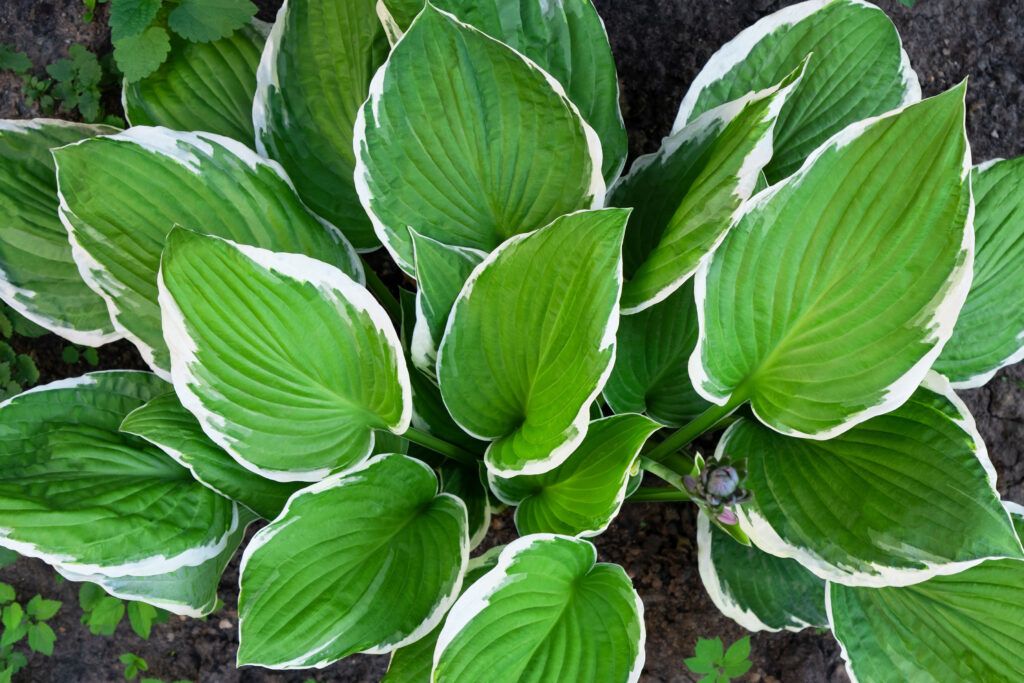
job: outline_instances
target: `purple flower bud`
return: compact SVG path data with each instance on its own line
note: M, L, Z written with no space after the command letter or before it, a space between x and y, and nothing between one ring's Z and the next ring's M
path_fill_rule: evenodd
M735 492L739 485L739 478L735 468L727 467L718 468L710 472L706 486L708 494L720 498L728 498Z
M692 495L696 495L698 492L698 486L697 482L693 476L687 475L683 477L684 486L688 492Z
M725 525L734 525L738 524L738 519L734 511L730 509L724 509L718 516L718 521Z

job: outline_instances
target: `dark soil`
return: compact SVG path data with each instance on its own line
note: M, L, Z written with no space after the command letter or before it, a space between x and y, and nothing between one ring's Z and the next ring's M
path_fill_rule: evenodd
M122 679L117 657L125 651L142 655L151 665L149 674L165 680L222 681L377 681L386 666L386 657L357 656L323 670L282 674L255 669L235 670L237 564L230 567L221 584L225 608L204 620L172 619L156 628L149 641L140 640L123 624L113 638L92 637L78 622L77 586L54 581L54 572L40 562L24 560L0 572L0 578L15 585L24 601L38 592L66 603L54 622L60 636L52 659L35 656L20 680L41 682L104 682ZM923 0L911 11L892 0L878 1L897 22L926 95L937 93L970 75L968 127L976 161L1024 154L1024 0ZM724 42L763 15L791 3L766 0L595 0L608 26L622 81L622 102L634 155L654 150L670 126L685 88L709 56ZM644 681L695 681L683 664L699 636L720 636L728 643L744 635L743 630L719 614L705 594L697 574L694 509L686 505L628 505L607 533L595 539L604 560L621 563L633 579L646 605L647 653ZM27 52L38 66L65 56L69 45L78 41L97 51L110 50L104 10L93 24L84 24L80 0L10 0L0 5L0 41ZM999 491L1009 499L1024 503L1024 365L1002 370L985 388L965 393L1000 475ZM848 681L832 636L807 632L799 634L760 634L753 636L753 669L744 680L789 683ZM34 354L45 381L86 371L84 366L70 367L59 360L63 342L49 337L19 342L19 350ZM28 117L39 113L24 105L17 79L0 73L0 117ZM123 342L100 350L102 367L143 367L131 347ZM513 533L507 516L496 518L490 543L508 541ZM272 19L277 2L260 3L262 19Z

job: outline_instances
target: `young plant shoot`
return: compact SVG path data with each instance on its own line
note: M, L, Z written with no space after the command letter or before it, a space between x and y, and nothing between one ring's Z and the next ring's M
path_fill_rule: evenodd
M50 120L0 121L0 299L79 349L129 339L152 370L96 372L30 389L0 404L0 544L119 598L194 617L215 609L220 575L256 519L268 521L241 551L238 664L279 669L322 667L355 653L393 654L388 683L636 682L645 664L643 604L625 567L602 562L592 542L631 500L696 505L700 577L720 610L750 631L831 627L853 680L1019 681L1024 653L1023 509L1000 500L986 446L956 389L979 386L1024 354L1024 159L975 162L965 131L966 82L925 98L890 18L864 0L808 0L766 17L725 45L696 77L659 149L626 165L626 144L615 67L602 22L590 0L286 0L269 32L241 1L231 22L211 23L198 2L156 3L132 25L114 2L117 58L134 67L123 85L128 129ZM734 652L709 642L688 665L725 681L749 668L747 639ZM501 548L486 540L492 508L511 505L520 538ZM375 273L360 254L380 249L398 265ZM151 42L161 47L149 65L135 52ZM703 457L691 444L718 441Z

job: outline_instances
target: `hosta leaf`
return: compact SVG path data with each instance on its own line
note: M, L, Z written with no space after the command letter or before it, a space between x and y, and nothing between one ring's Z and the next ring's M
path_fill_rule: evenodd
M263 518L272 519L278 515L290 495L300 487L295 484L286 484L266 479L244 468L207 437L196 418L184 408L173 391L155 398L128 414L120 426L121 431L141 437L158 447L180 464L189 469L197 480L221 494L241 503Z
M545 474L508 478L490 477L491 488L506 504L517 505L515 521L519 534L552 533L587 537L602 533L616 516L624 500L632 469L645 442L659 428L659 424L641 415L627 414L599 419L591 423L584 440L565 462Z
M123 100L126 116L131 125L157 125L183 131L201 130L233 138L250 146L253 141L252 103L256 85L256 70L266 35L265 24L255 23L237 31L227 38L208 43L195 43L173 35L169 58L151 75L141 80L124 85Z
M774 144L774 154L765 174L773 183L793 173L816 147L847 125L920 99L920 86L891 20L877 7L861 0L813 0L789 6L760 20L719 50L694 80L681 105L673 133L704 112L752 91L769 87L795 69L808 54L812 55L802 84L780 113Z
M475 269L456 302L438 354L438 373L443 400L457 423L472 436L492 441L486 452L487 469L496 475L539 474L562 463L586 436L590 406L604 385L613 363L621 281L621 242L628 211L619 209L578 212L558 219L543 229L508 240Z
M260 62L257 93L252 110L258 151L279 161L293 179L303 200L318 214L338 225L357 248L373 248L379 243L357 196L353 179L355 156L353 149L353 128L359 108L367 98L371 77L388 55L388 44L375 10L376 0L287 0L282 6Z
M1024 538L1024 506L1014 503L1004 501L1004 506L1010 515L1012 521L1016 532L1019 538Z
M168 13L168 24L171 29L181 36L192 42L208 42L224 38L243 26L255 15L257 8L250 0L179 0L176 7Z
M954 329L953 335L935 364L935 369L950 378L955 388L971 388L983 385L1002 367L1024 360L1024 292L1019 285L1024 279L1024 157L1011 160L999 160L976 166L971 175L976 211L974 222L976 237L976 252L971 289Z
M429 375L434 375L437 349L443 335L451 309L470 273L482 261L486 254L470 248L452 247L422 235L410 229L414 250L415 273L417 281L416 306L416 319L410 352L414 364Z
M746 418L729 428L718 449L734 460L745 460L748 473L745 487L753 493L753 501L738 508L741 527L760 548L778 556L795 558L818 576L849 585L893 585L920 582L936 574L952 574L989 557L1021 556L1021 549L994 486L995 474L969 412L939 376L934 375L899 409L872 419L829 441L812 441L784 436Z
M718 249L699 267L694 284L702 330L690 362L690 375L698 391L714 403L737 405L749 399L759 420L783 433L825 439L900 405L920 382L949 337L970 284L974 241L970 224L969 153L964 130L964 83L941 95L848 128L822 146L799 172L754 197Z
M149 576L124 576L112 577L96 574L83 574L72 572L59 565L55 569L69 581L95 583L112 595L125 600L140 601L177 614L195 617L202 617L214 611L218 606L217 590L225 568L234 555L244 536L247 526L256 516L242 507L239 511L240 520L237 527L228 538L224 548L219 554L195 566L185 566L168 573Z
M317 481L333 471L357 464L372 452L375 428L403 433L409 426L412 405L409 377L401 345L384 309L364 288L336 268L301 255L276 253L178 229L169 234L161 266L160 303L175 389L184 406L197 417L207 435L246 468L277 481Z
M666 425L683 426L710 406L693 388L688 374L687 361L695 346L698 334L698 324L692 282L688 281L665 300L636 314L622 317L617 336L617 350L614 368L603 391L604 398L615 413L641 412Z
M441 490L460 498L466 506L471 549L476 548L483 540L489 530L491 519L491 505L482 464L478 467L468 467L448 461L439 468L439 475Z
M493 683L527 680L546 681L589 681L594 683L637 682L644 660L644 638L643 607L625 571L620 566L596 562L596 550L589 542L569 537L538 534L517 539L502 551L497 566L475 582L455 603L441 631L434 656L433 680L439 683L486 680Z
M0 545L80 574L99 573L109 576L153 576L201 563L220 554L241 524L236 504L196 482L187 470L144 441L117 431L124 415L170 387L150 373L123 371L95 373L52 383L16 396L0 406Z
M393 652L387 671L381 683L430 683L434 651L442 627L440 623L432 632L421 639ZM498 546L490 549L482 555L469 560L462 588L463 592L497 565L498 558L504 546Z
M300 202L278 164L261 159L236 141L221 136L139 126L113 136L96 138L55 150L61 202L61 217L72 238L73 254L89 286L107 300L116 327L132 340L158 374L166 375L170 365L162 335L157 300L157 271L166 236L175 224L273 250L308 254L361 279L362 271L356 253L333 226L326 226Z
M985 562L959 574L937 577L910 587L854 588L830 583L828 606L833 631L842 648L852 678L859 681L942 683L950 681L1011 681L1020 679L1020 654L1024 649L1024 562L1012 558Z
M240 634L238 665L255 664L272 668L295 668L321 666L356 652L384 654L425 636L436 626L458 594L468 559L468 538L465 506L450 494L437 494L437 480L427 465L403 455L383 455L305 489L293 497L280 517L256 535L243 555L239 604Z
M490 251L511 236L533 230L574 209L600 206L605 189L601 173L601 148L595 132L586 124L555 80L513 50L428 4L373 79L369 99L360 111L355 128L356 188L381 240L402 268L412 274L414 260L408 227L446 244Z
M627 149L626 133L619 109L616 69L604 25L591 0L514 0L438 0L432 4L519 51L549 73L560 83L583 117L598 132L603 152L603 172L609 183L618 176L626 157ZM424 5L413 0L384 0L400 27L406 27Z
M799 631L810 626L827 627L828 621L825 609L825 581L813 575L793 559L775 557L752 546L743 546L710 522L705 512L701 511L698 517L698 560L701 579L711 599L721 612L749 631Z
M28 121L0 121L0 213L3 217L0 232L0 298L21 315L76 344L98 346L121 337L113 328L104 301L84 283L72 256L67 233L57 217L58 201L53 159L49 149L99 134L115 133L116 129L104 126L43 119Z
M611 190L608 204L636 208L630 219L623 250L626 280L622 300L623 313L635 313L662 301L692 276L700 261L720 243L741 206L752 194L765 164L771 159L773 132L779 111L800 81L806 62L775 86L722 105L706 113L664 140L659 151L636 159L629 174Z

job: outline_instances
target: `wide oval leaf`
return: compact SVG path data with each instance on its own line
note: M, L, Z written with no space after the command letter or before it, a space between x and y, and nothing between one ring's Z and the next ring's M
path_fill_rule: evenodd
M356 465L372 453L375 428L401 433L409 427L412 407L410 381L401 345L385 311L369 292L338 269L302 255L276 253L177 228L168 236L160 273L160 303L174 386L183 405L197 417L205 433L244 467L276 481L316 481L336 470Z
M165 237L177 225L270 249L306 254L335 265L358 279L362 277L361 265L351 246L333 226L325 225L303 205L278 164L262 159L234 140L214 135L139 126L113 136L95 138L54 150L61 203L60 214L71 238L73 255L88 285L107 300L115 327L133 341L154 371L166 377L170 364L161 331L157 292L157 274Z
M475 582L455 603L438 638L434 656L433 681L440 683L468 681L511 682L527 679L541 681L587 681L595 683L637 682L643 665L645 635L642 602L621 566L596 562L596 549L588 541L562 536L540 534L523 537L509 544L501 553L496 567Z
M354 166L353 131L358 110L367 97L372 76L388 55L388 44L375 9L377 0L287 0L281 7L260 61L257 93L251 107L256 130L256 145L260 153L278 160L293 179L302 198L315 212L339 226L357 248L371 249L379 245L372 226L357 197L353 177Z
M535 232L511 238L476 267L456 301L438 355L438 373L442 398L458 425L477 438L491 440L485 458L489 471L497 475L539 474L563 463L586 435L590 405L599 394L613 365L621 284L621 242L628 212L619 208L570 214Z
M687 362L696 344L699 331L692 280L685 283L664 301L633 315L620 318L615 365L603 390L604 399L615 413L643 413L666 425L682 426L706 410L711 405L694 390L689 377Z
M995 489L995 474L971 415L942 378L934 375L898 410L874 418L833 439L820 441L789 438L750 420L741 420L727 430L717 452L747 463L746 487L754 499L738 509L741 527L760 548L778 556L795 558L820 577L851 585L895 585L921 582L937 574L953 574L990 557L1021 556L1021 548Z
M937 577L912 587L853 588L836 584L829 585L828 611L833 633L841 645L851 679L860 681L942 683L953 681L1012 681L1020 679L1021 655L1024 650L1024 562L1012 558L985 562L959 574Z
M446 244L490 251L511 236L540 228L559 216L576 209L600 206L606 188L601 173L601 142L553 78L516 51L428 3L371 82L370 97L360 111L355 128L356 188L381 240L405 272L415 272L410 228Z
M720 49L695 78L681 104L673 130L677 131L706 111L753 91L769 87L795 69L808 55L812 55L802 85L780 113L772 159L766 169L767 178L773 183L795 172L807 156L820 144L847 125L921 99L920 86L892 22L880 8L862 0L812 0L789 6L758 21Z
M525 55L554 77L560 83L583 117L596 131L600 139L603 155L603 174L607 182L613 181L621 171L627 152L627 137L619 106L619 90L615 64L605 27L591 0L454 0L437 0L433 5L452 14ZM393 19L404 30L424 5L413 0L383 0Z
M121 337L114 329L104 301L85 284L73 259L67 233L58 217L58 200L53 158L50 149L96 135L113 133L117 130L107 126L75 123L50 119L36 119L29 121L0 121L0 215L4 216L0 236L0 298L24 317L74 343L96 347Z
M102 574L108 576L153 576L202 563L222 553L241 522L236 504L195 481L188 471L139 438L117 431L125 415L171 387L148 372L115 371L94 373L37 387L0 405L0 545L79 574Z
M255 536L243 555L239 599L239 664L283 669L322 666L356 652L383 654L424 637L437 625L459 592L468 560L468 538L465 506L455 496L437 493L437 481L429 466L403 455L384 455L304 489L293 496L282 515Z
M175 35L171 35L171 51L167 59L154 73L138 81L124 83L122 96L125 114L130 125L164 126L181 131L204 131L233 138L247 145L253 145L252 103L256 87L256 71L269 26L260 22L254 22L219 40L203 43L192 42Z
M633 208L623 250L625 278L622 300L623 314L634 314L665 299L693 275L700 261L721 242L740 208L754 191L765 165L772 157L773 132L780 109L800 82L806 62L778 84L712 109L664 140L659 151L636 159L628 175L611 189L608 204Z
M999 160L976 166L972 173L972 185L976 207L974 222L976 234L976 252L972 285L949 342L933 367L949 378L957 389L982 386L1001 368L1024 360L1024 290L1019 286L1024 280L1024 157L1011 160Z
M732 407L749 400L758 419L782 433L827 440L871 417L895 409L913 392L947 341L970 285L974 239L970 219L969 152L964 129L965 83L941 95L845 129L815 152L799 172L755 196L719 248L698 269L695 286L701 333L688 367L696 389L708 400Z
M697 524L698 566L702 582L712 601L721 612L749 631L799 631L809 627L828 627L828 621L825 609L825 581L815 576L794 560L773 556L753 546L743 546L709 521L705 511L700 511Z
M474 249L453 247L424 236L410 229L413 242L416 278L417 282L415 324L412 336L410 352L414 364L429 376L436 377L436 356L452 307L470 274L486 255Z
M120 431L138 436L158 447L180 464L189 469L197 480L217 492L242 504L265 519L272 519L280 513L289 496L300 487L295 484L286 484L266 479L244 468L206 436L195 416L183 407L174 392L168 392L153 399L128 414L120 426Z
M528 475L509 478L489 476L492 491L505 503L516 506L515 523L520 534L549 533L588 537L602 533L618 513L625 498L630 477L634 473L641 449L648 438L662 426L642 415L625 414L595 420L590 425L585 438L567 460L551 471L538 475Z

